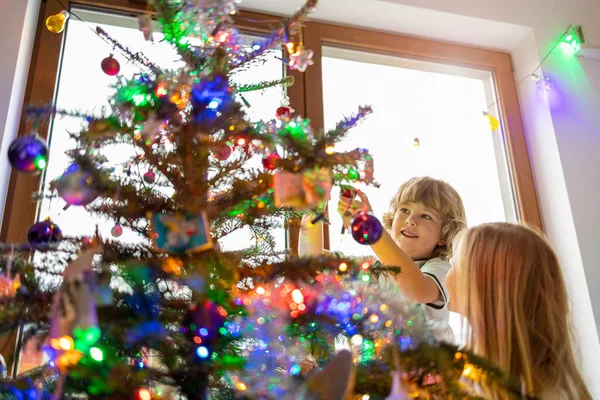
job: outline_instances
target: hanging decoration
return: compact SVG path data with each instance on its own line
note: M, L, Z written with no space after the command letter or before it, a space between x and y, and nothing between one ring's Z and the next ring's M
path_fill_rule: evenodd
M63 281L58 291L55 293L50 318L51 323L50 334L50 347L54 352L51 359L63 374L72 366L78 363L84 353L88 353L101 336L101 332L98 326L98 322L94 292L96 274L92 269L94 256L100 252L100 248L96 243L80 252L77 258L69 263L63 274ZM52 353L49 349L46 353Z
M143 15L138 18L139 28L139 30L143 33L145 41L154 41L153 38L153 30L152 26L153 22L152 17L149 15Z
M6 273L4 276L0 276L0 297L9 298L14 298L20 286L21 286L20 275L16 274L14 278L11 276L12 268L12 264L14 257L14 249L11 249L11 252L8 257L6 261Z
M483 112L483 116L487 118L489 122L491 130L493 132L499 129L500 125L500 123L498 119L492 115L486 112Z
M111 235L116 238L120 237L123 233L123 228L117 221L114 226L111 229Z
M297 70L301 72L305 72L308 67L314 64L312 58L314 54L313 50L306 49L301 45L297 48L296 52L290 55L288 65L293 70Z
M293 173L285 171L281 171L275 174L273 182L275 206L290 207L299 210L310 209L324 205L329 200L332 183L331 170L323 168L310 170L300 173Z
M204 214L196 215L170 214L154 214L150 216L152 227L152 239L157 249L172 253L197 252L209 249L213 247L212 238L209 229L208 220Z
M72 164L63 174L63 175L54 181L51 186L55 188L62 199L66 201L68 205L84 206L95 200L99 196L98 187L96 181L91 173L83 170L78 164Z
M363 245L371 245L377 242L381 238L384 229L380 221L371 212L367 212L360 210L354 217L350 224L351 233L354 240Z
M120 65L118 61L114 58L113 59L113 54L110 54L109 56L103 59L101 63L101 67L104 73L110 76L114 76L118 74L120 70Z
M56 248L62 239L62 233L59 227L48 218L47 219L36 223L30 227L27 237L30 244L34 249L39 249Z
M53 33L60 33L64 30L66 23L70 16L69 12L64 10L59 13L51 16L47 18L45 23L48 30Z
M8 150L8 156L11 166L21 173L37 174L46 168L48 160L48 149L45 141L40 138L36 133L19 137L12 142Z

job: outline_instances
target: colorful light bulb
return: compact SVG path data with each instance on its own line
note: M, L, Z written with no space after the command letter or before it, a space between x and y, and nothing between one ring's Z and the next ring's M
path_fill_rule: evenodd
M59 13L51 16L46 19L46 26L49 31L53 33L61 33L64 29L67 21L70 15L65 9Z

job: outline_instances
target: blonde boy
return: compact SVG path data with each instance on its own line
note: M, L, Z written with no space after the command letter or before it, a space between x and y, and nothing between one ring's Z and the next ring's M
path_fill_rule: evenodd
M371 246L379 261L385 265L401 267L401 273L396 276L393 290L398 290L404 299L422 304L427 318L439 323L439 339L453 342L454 336L449 325L448 296L444 280L450 268L450 259L453 239L466 225L466 219L463 203L455 189L445 182L428 177L416 177L402 184L390 202L390 211L383 216L383 224L386 229L380 240ZM302 227L299 248L300 255L314 255L323 252L322 237L322 225L314 225L309 228L309 217L304 217ZM357 190L360 201L341 198L337 210L348 223L348 211L353 213L361 209L372 210L365 194Z

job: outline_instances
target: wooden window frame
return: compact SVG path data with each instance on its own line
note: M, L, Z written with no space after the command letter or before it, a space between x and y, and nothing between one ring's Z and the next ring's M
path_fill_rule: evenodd
M305 47L314 51L314 65L305 71L305 116L311 120L312 127L316 130L324 128L323 80L322 71L322 46L329 46L451 65L489 71L492 75L492 79L498 101L497 106L500 112L502 128L506 139L507 155L519 221L541 229L542 224L526 142L510 55L502 52L417 38L394 34L317 22L308 22L303 33ZM324 227L324 247L329 250L330 244L328 225Z

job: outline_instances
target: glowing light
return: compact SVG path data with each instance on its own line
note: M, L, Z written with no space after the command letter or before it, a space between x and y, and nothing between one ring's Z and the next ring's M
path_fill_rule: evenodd
M290 367L289 371L292 375L296 375L300 374L301 370L301 367L299 365L295 364Z
M47 166L47 162L46 158L42 156L39 156L34 159L35 166L36 165L37 170L43 170Z
M205 359L203 358L207 358L209 356L209 352L207 348L203 346L201 346L197 348L196 352L199 357Z
M197 344L201 344L202 343L202 339L198 336L195 336L194 338L194 342Z
M208 330L205 328L201 328L199 331L199 332L201 336L206 336L204 337L208 336Z
M259 287L256 289L256 293L260 295L264 295L265 293L265 289L263 287Z
M210 101L207 107L212 110L214 110L218 108L220 104L220 102L216 100L211 100L213 101Z
M155 94L159 97L164 97L168 92L167 85L164 83L159 83L156 88L155 90Z
M372 314L370 318L370 322L374 324L378 322L379 320L379 316L376 314Z
M340 272L346 272L348 270L348 266L347 263L344 262L340 263L340 264L338 268Z
M571 26L568 32L564 35L559 44L559 46L563 51L565 53L569 55L574 55L578 53L581 49L582 45L585 44L585 39L583 35L583 32L580 26Z
M139 400L151 400L152 398L152 396L151 392L147 389L143 388L138 390L137 396Z
M65 337L60 338L58 343L59 345L59 349L64 350L72 350L74 347L74 343L72 338L68 336L63 336Z
M370 263L369 262L365 262L361 264L361 268L364 270L365 270L369 269L370 265Z
M304 299L304 297L302 293L299 289L294 289L291 294L292 300L296 303L298 304L303 303Z
M99 362L103 361L103 354L102 350L97 347L92 347L90 350L90 355L94 360Z
M330 146L332 145L326 147L325 152L326 154L331 155L335 153L335 151L334 146Z
M353 345L357 345L357 346L362 344L363 342L363 337L360 335L354 335L350 340L351 344Z
M246 139L244 138L240 138L237 140L237 144L240 146L244 146L246 143Z
M363 395L361 400L370 400L370 395L366 394L367 395Z
M241 391L243 391L247 390L247 386L242 382L237 382L236 384L236 388Z

